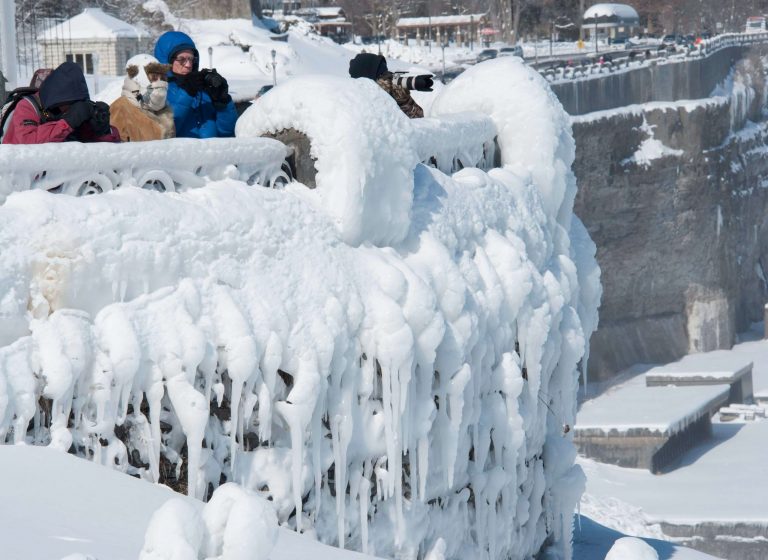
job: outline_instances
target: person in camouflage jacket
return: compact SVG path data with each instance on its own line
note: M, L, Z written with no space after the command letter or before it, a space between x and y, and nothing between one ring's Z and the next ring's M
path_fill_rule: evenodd
M401 110L410 118L420 118L424 117L423 110L415 101L408 90L396 84L393 79L395 75L388 70L385 57L381 55L377 55L370 53L360 53L351 60L349 70L350 76L354 78L368 78L373 80L396 101Z

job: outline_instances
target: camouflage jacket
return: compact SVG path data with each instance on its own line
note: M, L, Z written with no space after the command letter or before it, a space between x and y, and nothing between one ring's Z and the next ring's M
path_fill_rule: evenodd
M423 110L415 101L411 96L408 90L393 83L391 74L382 76L376 80L379 86L391 96L395 100L402 111L410 118L423 118Z

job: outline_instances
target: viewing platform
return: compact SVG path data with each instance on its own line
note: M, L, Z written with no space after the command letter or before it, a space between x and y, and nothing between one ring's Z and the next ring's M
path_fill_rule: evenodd
M646 386L651 387L672 385L679 386L720 385L727 384L730 388L727 404L750 402L753 398L753 381L752 376L753 362L745 356L741 356L729 351L719 350L710 352L687 355L678 361L651 369L645 374Z
M646 386L646 375L641 375L583 404L577 416L574 440L581 454L601 462L632 468L643 468L657 474L666 471L686 451L703 441L711 435L711 416L729 402L731 387L728 383L687 386Z

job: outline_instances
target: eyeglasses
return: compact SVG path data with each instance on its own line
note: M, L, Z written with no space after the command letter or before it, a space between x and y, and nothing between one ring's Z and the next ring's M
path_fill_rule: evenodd
M183 66L189 65L193 65L198 62L198 57L188 56L177 56L173 61Z

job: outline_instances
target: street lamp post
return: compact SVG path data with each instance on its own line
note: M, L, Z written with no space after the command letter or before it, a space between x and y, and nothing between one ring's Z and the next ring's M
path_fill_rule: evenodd
M445 39L441 42L442 52L442 80L444 84L445 82L445 74L446 70L445 55L445 49L447 45L447 34Z
M431 53L432 37L431 12L429 15L428 13L428 49Z
M272 64L271 62L272 67L273 81L273 86L276 86L276 50L272 49L271 52Z
M469 40L470 46L470 51L473 51L474 28L474 16L470 14L470 36Z
M553 47L554 27L554 21L551 21L550 38L549 44L550 48L550 58L554 57L553 56Z
M211 46L209 46L207 50L208 50L209 60L209 68L213 68L212 57L213 51L213 47Z
M597 18L595 18L595 53L598 53L598 25Z

